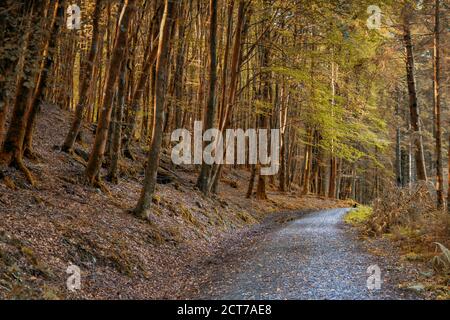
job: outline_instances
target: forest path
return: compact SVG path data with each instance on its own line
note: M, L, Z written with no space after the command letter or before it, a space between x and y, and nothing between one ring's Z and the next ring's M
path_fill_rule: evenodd
M348 209L332 209L306 214L282 227L269 232L251 246L241 250L239 254L231 256L220 263L213 263L214 270L209 270L211 275L207 283L203 284L200 294L193 298L208 299L414 299L414 295L408 291L398 289L393 276L397 271L381 258L370 255L364 249L351 230L343 224L342 219ZM382 282L380 290L367 290L367 267L376 264L381 268L381 276Z

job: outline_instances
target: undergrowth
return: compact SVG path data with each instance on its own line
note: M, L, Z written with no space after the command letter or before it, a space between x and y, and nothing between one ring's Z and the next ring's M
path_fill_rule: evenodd
M356 226L359 226L364 224L368 221L371 216L373 211L371 207L367 206L360 206L356 208L349 211L344 218L344 221L349 224Z
M433 184L422 182L410 188L398 188L394 186L385 189L379 198L374 201L372 210L368 207L363 207L350 211L344 220L350 224L359 226L363 233L371 237L380 237L387 238L394 242L400 250L401 260L418 264L419 274L425 276L419 277L426 291L434 294L439 299L450 299L450 240L450 214L436 207L436 197Z

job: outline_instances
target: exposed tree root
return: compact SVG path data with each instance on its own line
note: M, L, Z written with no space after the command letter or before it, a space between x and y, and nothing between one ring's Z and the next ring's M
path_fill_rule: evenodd
M42 158L34 151L30 148L26 147L23 154L26 158L31 160L36 161Z
M93 180L90 180L87 176L86 178L85 174L82 182L84 185L100 189L102 192L112 197L112 193L111 192L108 188L101 180L99 175L97 174Z
M10 166L15 168L20 171L24 174L28 182L33 186L35 185L35 181L31 173L28 168L24 164L22 159L16 156L14 156L11 163L10 162Z
M0 154L0 164L2 164L16 169L20 171L24 174L27 181L33 186L35 185L35 181L31 173L28 168L27 168L23 162L23 161L20 150L17 152L4 152Z
M150 221L149 217L149 213L144 210L138 210L135 208L136 209L132 209L128 211L136 217L143 220Z

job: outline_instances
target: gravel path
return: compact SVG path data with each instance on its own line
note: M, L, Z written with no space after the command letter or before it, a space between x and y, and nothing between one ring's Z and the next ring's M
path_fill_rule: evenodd
M215 263L213 275L203 287L197 298L208 299L411 299L416 298L408 291L398 289L395 280L397 271L392 267L385 265L386 261L365 252L360 243L342 222L342 218L348 209L334 209L307 214L282 227L269 232L247 249L243 249L241 253L219 264ZM367 268L377 263L381 269L382 286L380 290L367 290Z

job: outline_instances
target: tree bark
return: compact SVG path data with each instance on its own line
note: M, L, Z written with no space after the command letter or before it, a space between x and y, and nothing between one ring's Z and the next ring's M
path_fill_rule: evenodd
M209 44L209 88L207 105L204 116L204 124L203 131L213 128L216 116L216 109L215 92L217 77L217 57L216 52L217 30L217 0L210 0L210 18L209 25L210 23ZM197 187L205 194L209 193L209 183L212 165L208 164L203 161L197 183Z
M19 61L19 54L7 55L3 53L0 59L0 151L2 148L4 139L6 138L6 123L10 108L15 78L15 68ZM5 46L7 45L14 50L13 52L18 53L23 45L23 41L27 41L27 36L25 36L25 40L17 41L20 34L23 30L15 25L16 21L26 16L27 5L25 5L25 1L15 1L14 5L11 9L11 3L7 2L0 4L0 43Z
M131 102L131 112L129 120L124 132L124 140L123 147L125 156L134 159L134 157L130 149L130 144L132 140L135 133L137 122L137 115L139 111L140 107L140 101L142 97L145 90L146 85L149 78L149 74L157 58L158 50L158 33L153 33L152 45L147 48L145 55L145 59L141 74L137 82L136 88L133 94ZM158 9L152 20L155 24L159 19L159 11Z
M101 164L103 160L111 117L112 109L112 104L114 96L114 88L118 78L121 63L124 58L124 54L126 47L129 25L136 8L135 6L136 0L125 0L122 11L117 30L118 33L110 62L110 66L107 78L104 96L101 107L101 115L98 124L94 143L85 172L86 178L88 183L93 184L100 170Z
M96 58L98 51L100 36L99 26L102 12L102 0L96 0L93 17L93 35L88 57L82 69L83 69L84 76L80 85L80 89L81 95L75 111L75 115L70 129L66 136L65 140L62 146L62 151L67 152L72 152L75 142L81 126L84 111L88 102L89 94L90 89L94 82L92 77Z
M448 135L448 167L447 165L448 171L448 176L447 201L447 210L450 214L450 132Z
M417 175L418 180L427 180L423 145L418 103L417 98L415 78L414 56L413 51L413 47L410 28L410 13L407 7L404 13L404 19L403 23L404 33L403 37L406 50L406 63L407 81L409 97L409 103L411 122L413 133L412 132L415 148L415 159Z
M231 73L230 82L230 86L227 104L222 107L221 115L219 121L219 127L221 132L224 133L226 129L229 125L232 109L235 102L239 74L241 62L242 39L245 20L245 11L246 0L240 0L239 3L236 30L232 53L230 75ZM216 193L222 169L222 165L216 165L213 169L213 173L210 182L210 188L213 193Z
M44 20L45 6L45 1L36 1L28 5L26 12L30 12L29 17L29 23L27 33L26 49L24 53L25 57L24 60L26 65L23 73L19 78L17 82L14 106L9 127L0 156L0 163L16 168L22 171L31 185L34 185L34 180L32 175L23 162L23 144L29 112L29 102L35 87L36 71L36 67L41 59L41 53L39 41L30 41L30 35L34 28L42 24Z
M51 69L53 65L57 43L58 36L60 32L62 21L61 21L64 16L65 4L65 0L55 1L55 14L52 20L50 31L50 37L44 47L44 56L43 65L41 69L41 73L38 79L37 86L30 102L30 112L27 123L26 131L23 143L23 151L25 156L29 158L34 158L36 157L33 151L32 144L32 138L35 125L40 108L40 107L44 100L45 90L47 88L49 75Z
M434 38L434 43L433 50L434 48L433 61L434 77L433 81L434 97L434 110L435 132L435 145L436 167L436 180L437 202L438 208L443 209L445 205L444 196L443 164L442 149L442 140L441 117L441 106L440 83L440 19L439 15L440 5L440 0L435 0L435 15Z
M117 104L114 109L114 113L113 118L114 124L112 133L112 137L110 157L110 167L109 165L107 179L113 183L118 185L119 179L119 164L121 152L122 121L123 117L123 113L126 101L125 93L126 87L126 59L122 62L121 69L119 79L119 83L117 97Z
M155 191L156 185L157 170L159 165L160 153L163 135L164 115L165 98L168 68L170 52L170 30L175 12L175 7L179 2L179 0L165 0L165 6L164 13L161 24L161 29L159 39L156 69L156 78L155 89L152 140L146 168L144 183L138 203L134 210L134 214L142 218L148 218L147 212L151 205L152 201L152 197Z

